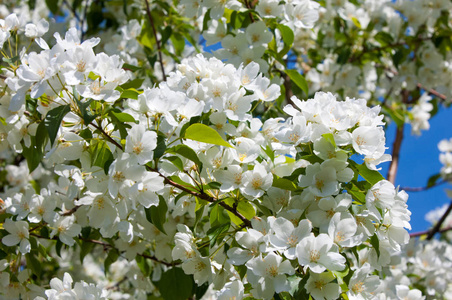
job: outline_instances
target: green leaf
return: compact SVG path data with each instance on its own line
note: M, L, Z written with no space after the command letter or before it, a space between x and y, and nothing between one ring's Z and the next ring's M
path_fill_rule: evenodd
M62 121L65 115L71 110L69 105L62 105L64 106L59 106L49 111L46 116L44 120L44 122L46 129L47 129L52 147L54 143L59 129Z
M172 29L170 25L166 26L162 33L161 45L165 45L168 40L170 37L172 33Z
M285 190L296 191L298 188L293 181L283 178L279 178L275 175L273 175L273 179L272 186L275 187Z
M322 137L328 141L330 143L336 148L337 148L337 147L334 137L332 133L324 133L326 134L322 134Z
M233 148L230 144L223 139L216 130L208 126L203 124L197 123L198 124L193 124L188 127L185 132L185 138L201 142L223 146Z
M59 5L59 1L57 0L45 0L45 2L50 11L53 15L56 15L58 13Z
M141 256L136 256L135 259L139 268L144 276L147 277L150 275L151 269L148 263L147 259Z
M140 93L134 89L129 89L121 92L121 96L119 97L126 99L132 99L137 100Z
M130 64L124 63L126 64L123 64L122 68L125 70L129 70L133 72L134 72L141 69L141 67L135 66ZM126 82L125 84L121 86L121 87L125 88L123 86L127 84Z
M285 25L281 24L278 24L277 27L281 33L282 38L285 44L290 45L292 45L294 41L294 35L293 30L289 27Z
M429 188L434 186L441 177L441 174L437 174L430 176L427 183L427 187Z
M165 141L166 141L166 137L163 133L159 132L157 132L157 145L155 149L154 150L154 159L158 159L161 157L162 157L166 150L166 146Z
M365 198L366 196L366 192L362 190L356 185L354 181L348 185L345 186L349 187L347 190L349 194L351 194L354 199L358 202L362 204L365 204L366 202Z
M243 215L246 219L251 220L256 214L256 212L254 206L250 203L246 201L238 201L236 208L239 213ZM239 219L236 215L229 211L227 211L232 222L235 224L239 226L243 225L243 223L240 218ZM224 202L229 205L229 206L234 207L235 203L235 199L230 198L224 201Z
M210 228L206 233L209 239L210 243L210 247L213 247L219 239L220 241L222 240L224 236L221 236L222 234L227 232L229 229L230 225L230 221L227 221L229 222L223 224L219 224L215 226Z
M36 256L31 253L28 253L25 255L27 264L27 268L31 270L33 274L38 275L36 276L40 277L42 273L42 267L40 262L36 257Z
M111 110L110 109L109 114L115 116L119 122L131 122L135 123L136 121L132 115L122 112L118 112Z
M231 221L228 215L226 210L223 207L219 205L214 205L211 210L209 214L210 223L212 227L213 227L224 224Z
M118 259L119 255L119 251L113 248L108 252L108 256L106 258L104 262L104 270L105 274L109 272L109 268L111 264L115 262Z
M166 152L171 153L175 153L180 155L190 160L196 164L199 168L199 170L202 170L202 163L199 159L195 151L191 148L186 145L181 144L171 148Z
M91 154L91 165L93 166L97 166L105 169L107 162L110 162L109 166L114 159L114 158L112 153L108 145L105 141L101 140L92 140L89 150ZM108 167L107 170L108 172Z
M379 31L374 37L375 40L380 43L381 46L386 46L394 42L394 40L390 33L382 31Z
M121 85L121 88L125 90L132 89L136 89L140 88L143 82L144 82L144 78L137 78L135 79L127 82ZM124 69L124 66L123 67Z
M375 234L370 238L370 242L373 247L376 251L378 258L380 257L379 240L376 234Z
M146 216L147 220L151 223L158 229L162 232L166 234L166 232L163 225L166 221L166 215L168 208L167 204L164 198L164 197L159 195L159 205L157 206L152 206L148 208L145 209Z
M83 123L86 125L90 124L96 117L96 115L93 115L91 111L89 109L90 105L93 100L91 99L87 100L89 101L83 102L76 100L78 106L81 114L82 115Z
M294 41L294 34L292 30L287 26L278 23L277 27L281 33L282 39L284 42L284 47L278 54L279 58L282 59L290 50ZM276 52L276 42L274 51Z
M378 182L385 179L384 178L378 171L376 171L368 169L365 163L359 165L355 162L351 160L348 160L348 161L350 165L354 170L358 171L359 175L360 175L368 182L373 186L374 185Z
M195 285L194 281L192 276L186 275L182 269L175 267L163 273L159 281L154 283L158 288L161 295L165 300L185 300L191 298Z
M164 159L169 161L181 171L183 172L184 170L184 165L182 161L179 157L175 156L166 156L162 159Z
M43 121L38 126L35 137L30 136L31 143L30 147L26 147L22 141L22 147L23 149L22 154L25 158L27 162L27 165L30 171L31 172L36 169L39 165L44 155L45 149L48 139L48 134Z
M303 76L296 70L290 69L286 69L285 72L289 77L297 86L303 90L306 95L309 95L309 90L307 82Z

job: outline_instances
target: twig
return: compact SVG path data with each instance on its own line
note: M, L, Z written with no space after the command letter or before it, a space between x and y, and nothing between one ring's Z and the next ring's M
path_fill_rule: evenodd
M83 241L103 246L105 248L110 248L118 250L113 245L98 240L88 239L78 236L77 238ZM167 266L172 266L180 264L178 263L180 262L175 262L171 263L164 261L162 261L153 256L145 254L137 253L137 255L142 257L147 258L159 263L163 264ZM57 237L49 238L33 233L29 234L35 237L50 240L59 240L59 238Z
M429 240L431 240L435 234L439 232L442 225L449 214L452 210L452 200L449 206L440 219L431 230L428 235L426 239Z
M413 237L418 237L420 236L429 234L430 230L426 230L424 231L411 233L410 235L411 239ZM442 233L452 230L452 226L450 226L439 230L438 233Z
M245 4L245 5L249 10L253 9L252 8L252 5L250 4L248 0L244 0ZM250 18L253 24L255 22L254 18L251 12L251 10L249 13Z
M447 99L446 95L442 94L437 91L433 89L426 88L419 83L417 83L417 87L418 87L437 97L445 101L447 101Z
M116 141L109 135L99 126L93 123L90 123L90 125L91 125L97 129L112 143L119 148L119 149L124 150L122 145L120 144Z
M166 74L165 74L163 61L161 47L160 42L158 38L157 33L152 15L151 14L148 0L145 0L146 7L146 11L147 15L152 27L153 33L155 37L156 42L158 51L158 55L162 73L163 80L166 81Z
M401 187L400 189L407 191L414 192L419 192L431 189L432 188L433 188L448 182L449 181L443 180L435 184L430 186L420 187Z
M61 216L69 216L75 213L81 206L75 206L75 207L61 214Z
M164 183L168 184L181 190L189 194L211 203L217 203L225 209L229 211L239 218L244 224L247 227L251 227L251 222L239 212L234 208L225 203L210 196L203 191L199 192L193 191L182 185L175 182L161 173L154 169L148 168L151 171L153 171L157 173L163 178L164 178Z
M404 122L401 126L397 127L396 136L393 144L392 155L392 160L389 168L387 177L390 182L394 184L395 184L395 181L397 173L399 161L399 158L401 146L403 139L404 134L403 133L405 125ZM403 96L402 102L405 103L408 101L409 92L403 89L402 94L402 98Z
M63 2L70 10L74 16L80 24L81 26L81 20L79 16L74 7L67 2L67 0L63 0Z

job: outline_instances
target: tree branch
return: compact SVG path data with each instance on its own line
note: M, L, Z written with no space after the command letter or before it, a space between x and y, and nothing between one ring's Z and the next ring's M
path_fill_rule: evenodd
M437 91L433 89L426 88L419 83L417 83L417 87L418 87L437 97L444 101L447 101L447 97L443 94L442 94Z
M430 186L420 187L401 187L400 189L407 191L414 192L419 192L431 189L432 188L436 187L445 183L447 183L446 179L441 181L435 184Z
M199 192L193 191L182 185L175 182L158 171L159 170L153 169L148 167L149 170L158 173L163 179L164 177L164 184L168 184L185 192L189 194L211 203L217 203L225 209L229 211L239 218L244 224L247 227L251 227L251 221L249 220L234 208L225 203L220 200L216 200L216 199L210 196L203 191Z
M411 238L429 234L430 230L424 230L426 231L415 232L410 234L410 236ZM439 230L438 233L442 233L452 230L452 226L450 226Z
M390 182L394 184L395 184L396 177L398 168L400 151L403 139L404 133L403 133L405 125L404 122L401 126L397 127L396 136L393 144L392 155L392 160L389 168L387 177ZM402 98L403 96L402 102L405 103L407 102L409 94L409 92L403 89L402 94Z
M157 33L152 15L151 14L151 13L148 0L145 0L146 8L146 12L151 25L156 42L158 51L159 62L160 62L163 79L165 82L166 80L166 75L165 73L163 61L161 47L160 42L158 38Z
M109 135L99 126L93 123L88 124L91 125L101 132L109 141L119 148L119 149L124 150L122 145L120 144L116 141Z
M392 154L392 160L389 168L387 177L390 182L394 184L395 184L399 161L400 150L403 139L404 123L403 125L397 128L396 135L393 145Z
M431 230L428 235L426 239L429 240L431 240L434 236L435 234L439 232L442 225L449 214L452 210L452 200L449 206L440 219Z

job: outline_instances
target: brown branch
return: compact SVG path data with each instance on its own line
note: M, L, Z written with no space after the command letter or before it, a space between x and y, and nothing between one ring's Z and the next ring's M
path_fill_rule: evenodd
M447 99L446 95L442 94L437 91L433 89L426 88L419 83L417 83L417 87L418 87L437 97L444 101L447 101Z
M119 148L119 149L124 150L122 145L120 144L116 141L109 135L99 126L93 123L88 124L91 125L101 132L109 141Z
M449 206L440 219L431 230L428 235L426 239L429 240L431 240L435 234L439 232L442 225L449 214L452 210L452 200Z
M61 216L69 216L75 213L81 206L75 206L75 207L61 214Z
M436 187L445 183L447 183L446 179L441 181L435 184L430 186L420 187L401 187L400 189L407 191L414 192L419 192L431 189L432 188Z
M113 245L98 240L88 239L78 236L79 239L83 241L103 246L105 248L110 248L118 250ZM145 254L137 253L137 255L146 258L150 259L158 263L164 264L164 265L168 266L172 266L180 264L179 262L175 262L171 263L164 261L162 261L153 256ZM50 240L54 240L56 241L60 239L58 237L48 238L37 234L31 233L29 234L35 237Z
M246 227L251 227L251 222L244 216L234 208L225 203L221 199L217 200L207 194L203 191L199 192L190 190L190 189L182 185L175 182L158 171L158 170L148 167L147 169L154 172L158 173L164 180L164 184L168 184L185 192L196 197L211 203L217 203L225 209L229 211L239 218L243 222Z
M426 231L415 232L410 234L410 238L414 237L418 237L420 236L429 234L430 230L424 230ZM442 233L452 230L452 226L450 226L439 230L438 233Z
M148 0L145 0L146 7L146 11L147 15L152 27L153 33L155 37L156 42L158 51L159 62L160 62L163 79L165 82L166 80L166 74L165 74L163 61L161 47L160 42L158 38L157 33L152 15L151 14L151 13Z
M404 135L403 133L405 125L404 122L402 125L397 127L396 136L393 144L392 155L392 159L388 172L387 176L388 180L389 181L394 184L395 184L399 161L400 151ZM409 92L407 90L403 90L402 93L402 98L403 96L402 102L405 103L408 101Z
M249 1L248 0L244 0L245 4L245 5L249 10L253 9L253 8ZM251 12L250 10L249 15L252 22L253 23L255 22L254 18Z

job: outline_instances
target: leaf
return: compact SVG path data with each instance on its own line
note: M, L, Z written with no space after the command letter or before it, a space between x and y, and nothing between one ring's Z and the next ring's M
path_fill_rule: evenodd
M289 27L285 25L281 24L278 24L277 27L281 33L282 38L285 44L290 45L292 45L294 41L294 35L293 30Z
M104 262L104 270L105 274L109 272L109 268L111 264L115 262L118 258L119 257L119 253L118 250L117 250L113 248L113 249L110 250L107 257L106 258Z
M272 186L275 187L286 190L295 191L299 188L294 184L294 182L285 178L279 178L275 175L273 175L273 179Z
M122 91L120 97L126 99L132 99L137 100L140 93L134 89L130 89Z
M161 157L162 157L166 150L166 146L165 141L166 141L166 137L163 133L159 132L157 132L157 145L155 149L154 150L154 159L158 159Z
M375 234L370 238L370 242L373 247L375 250L377 254L378 259L380 257L379 240L376 234Z
M191 125L186 129L185 134L185 138L201 142L223 146L233 148L230 144L223 139L215 129L203 124L197 123Z
M186 145L181 144L171 148L166 152L171 153L175 153L180 155L190 160L196 164L199 168L199 170L202 170L202 163L199 159L195 151L191 148Z
M115 116L119 122L131 122L135 123L136 121L132 115L122 112L117 112L113 110L111 110L110 109L109 114Z
M250 203L246 201L239 201L236 208L238 212L246 218L246 219L251 220L256 214L256 212L254 206ZM237 225L239 226L243 225L243 223L241 219L237 217L233 212L227 211L232 222ZM225 199L225 203L232 207L234 207L235 201L234 199L230 198L226 200Z
M50 11L53 15L56 15L58 12L59 5L59 1L57 0L45 0L45 2Z
M439 179L441 178L441 174L437 174L430 176L427 183L427 187L429 188L435 186L438 180Z
M322 137L326 140L336 148L337 148L337 147L334 137L332 133L324 133L326 134L322 134Z
M288 26L280 24L278 24L277 27L281 33L282 39L284 42L284 47L278 54L279 58L282 59L290 50L294 41L294 34L292 30ZM275 44L275 53L276 51L276 42Z
M380 31L374 36L374 38L375 40L380 43L381 46L385 46L390 44L394 42L394 40L392 36L388 32Z
M147 220L151 223L158 229L162 232L166 234L166 232L163 226L166 221L166 215L168 208L167 204L164 198L164 197L159 195L159 205L157 206L152 206L148 208L145 209L146 216Z
M137 78L135 79L127 82L121 85L121 88L125 90L132 89L136 89L140 88L143 82L144 82L144 78ZM123 67L124 69L124 66Z
M27 264L27 268L31 270L33 274L38 275L36 276L40 277L42 273L42 267L40 262L36 257L36 256L31 253L28 253L25 255Z
M133 72L134 72L141 69L141 67L135 66L130 64L124 63L122 67L125 70L129 70ZM123 87L123 86L127 84L128 83L126 83L121 86L125 89L127 89Z
M209 214L209 218L211 226L213 227L224 224L231 221L226 211L222 206L218 205L214 205L211 210Z
M182 269L176 267L171 269L170 269L163 273L159 281L154 283L158 288L161 295L165 300L183 300L191 298L195 285L194 281L192 276L186 275Z
M306 95L309 95L309 90L307 82L303 76L296 70L292 69L286 69L285 72L289 77L297 86L303 90Z
M221 241L222 237L220 237L220 235L228 231L228 230L230 226L230 221L227 221L229 222L223 224L219 224L215 226L210 228L206 233L209 239L210 243L210 247L213 247L220 238Z
M184 170L184 165L182 161L179 157L175 156L166 156L162 159L164 159L169 161L181 171L183 172Z
M91 99L87 100L89 101L83 102L76 100L78 106L84 123L86 125L90 124L96 117L96 115L93 115L91 111L89 109L90 105L93 100Z
M93 166L97 166L105 169L107 162L113 162L114 158L112 153L108 145L105 141L101 140L92 140L91 144L89 148L91 155L91 165Z
M365 163L364 163L360 165L355 162L351 160L347 160L349 161L351 167L355 170L368 182L373 186L374 185L378 182L385 179L384 178L378 171L371 170L366 167Z
M53 146L59 129L62 121L65 115L71 110L69 105L62 105L64 106L59 106L49 111L46 116L44 120L45 127L46 127L51 144Z
M347 190L349 194L351 194L356 201L362 204L364 204L366 203L365 196L366 198L366 194L364 191L360 190L358 186L357 185L356 186L354 181L352 181L352 183L345 185L347 186L351 185L350 186Z

